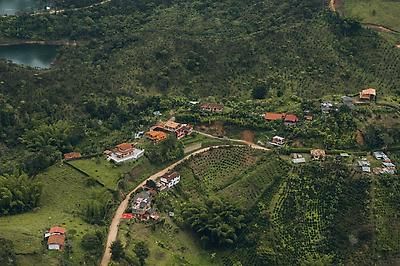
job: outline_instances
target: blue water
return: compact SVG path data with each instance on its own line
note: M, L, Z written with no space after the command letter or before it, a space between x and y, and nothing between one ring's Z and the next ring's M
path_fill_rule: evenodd
M0 0L0 15L14 15L19 12L33 12L33 11L38 9L39 7L39 1L37 0Z
M8 60L16 64L22 65L29 66L42 69L50 68L52 63L55 59L57 55L57 50L59 46L51 45L27 45L22 45L0 46L0 58Z

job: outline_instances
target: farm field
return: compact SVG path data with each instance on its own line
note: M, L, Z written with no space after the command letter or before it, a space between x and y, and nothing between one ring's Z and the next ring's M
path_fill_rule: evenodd
M87 177L81 174L67 165L56 165L51 167L37 178L43 185L43 191L40 203L40 207L31 212L12 216L0 217L0 236L14 241L15 248L20 265L59 265L59 261L63 253L55 251L51 252L47 251L45 244L42 241L44 231L50 227L56 225L65 227L67 230L67 238L72 244L72 255L71 264L78 265L82 263L83 253L80 247L80 242L81 238L86 232L93 231L101 227L88 224L81 219L79 215L80 206L87 200L90 194L104 190L101 186L93 187L88 187L86 184Z
M147 158L143 157L135 161L129 162L119 165L112 164L112 163L107 161L104 157L98 158L84 159L72 161L69 163L86 173L91 177L97 180L101 183L107 188L113 190L117 190L117 182L127 174L131 173L134 176L129 178L129 180L128 187L133 187L136 182L134 182L142 179L151 175L155 171L157 167L151 165Z
M216 258L212 258L212 252L204 251L196 238L189 232L182 230L166 216L161 219L165 219L165 223L163 225L153 226L149 224L136 223L132 223L124 221L121 225L118 238L121 240L124 245L129 256L134 256L133 250L136 243L143 240L149 247L150 251L150 255L147 261L147 265L158 265L162 266L183 265L221 265Z
M400 1L380 0L344 0L342 6L342 11L345 16L350 17L360 18L362 22L383 25L390 28L395 30L400 31L400 22L399 18L400 10Z

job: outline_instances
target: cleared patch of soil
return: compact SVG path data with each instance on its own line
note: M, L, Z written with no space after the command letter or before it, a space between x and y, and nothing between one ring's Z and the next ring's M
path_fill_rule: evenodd
M254 137L255 135L253 131L247 130L245 130L241 132L241 139L248 142L254 143Z
M356 140L357 144L362 145L364 145L365 142L363 133L362 132L358 130L356 133Z

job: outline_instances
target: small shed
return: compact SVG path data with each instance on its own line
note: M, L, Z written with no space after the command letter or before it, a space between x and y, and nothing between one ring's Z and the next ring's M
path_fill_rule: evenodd
M320 149L313 149L315 150L311 150L310 153L312 157L314 160L318 160L322 159L326 156L326 152L324 150Z

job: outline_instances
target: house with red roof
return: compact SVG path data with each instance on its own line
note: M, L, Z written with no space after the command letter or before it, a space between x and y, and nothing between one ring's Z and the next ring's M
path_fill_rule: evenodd
M186 136L191 134L193 130L193 126L189 124L184 124L178 123L170 119L171 120L169 120L165 122L161 122L150 129L150 131L160 131L164 132L173 133L177 139L181 139L185 137Z
M296 115L292 114L287 114L285 117L284 121L286 125L291 125L296 124L299 120L299 119Z
M376 90L372 88L368 88L361 91L359 96L360 100L365 101L372 101L376 99Z
M283 120L285 118L286 114L282 113L275 113L267 112L266 114L265 112L264 119L268 121L272 121Z
M81 158L81 153L77 152L72 152L64 154L64 160L72 160Z
M48 245L48 249L51 250L61 250L64 248L65 242L65 236L63 235L51 235L48 239L47 243Z
M65 244L66 232L65 228L64 228L56 226L51 228L45 233L44 237L47 239L47 245L49 250L61 250L63 249Z
M296 124L299 120L299 118L295 115L294 114L278 113L267 112L266 114L265 112L264 119L267 121L277 121L281 120L285 122L286 125Z
M116 147L111 151L108 150L104 152L106 154L108 162L109 161L113 161L116 163L121 163L129 161L138 159L144 155L144 150L142 149L135 148L134 144L128 143L123 143L116 145Z

